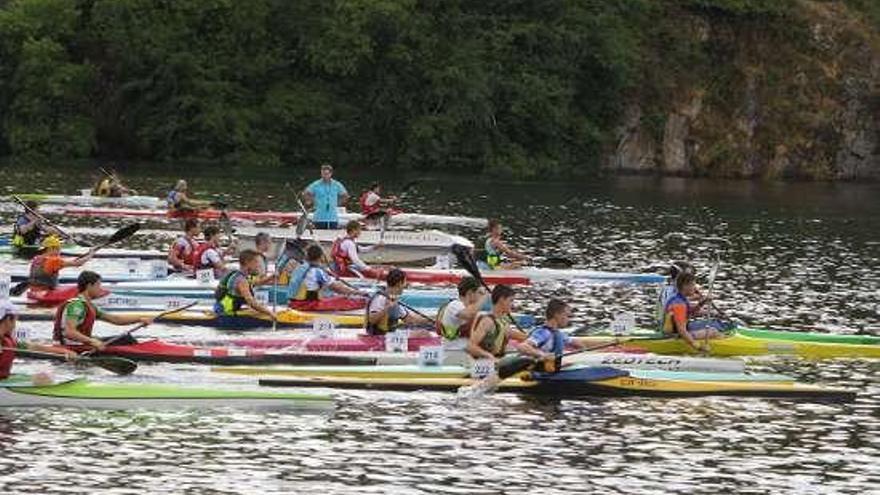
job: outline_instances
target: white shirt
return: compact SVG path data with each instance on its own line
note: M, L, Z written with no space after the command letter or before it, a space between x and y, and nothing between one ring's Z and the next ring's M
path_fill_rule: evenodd
M308 270L304 278L303 283L307 291L318 291L331 284L337 280L328 274L327 271L322 268L313 268Z
M379 195L373 191L369 191L366 196L364 203L368 206L372 206L377 204L380 200L381 199Z
M364 248L360 248L356 245L355 241L349 238L345 238L340 244L340 249L347 257L351 266L359 270L363 270L369 268L369 266L359 258L359 251L367 252L371 251L374 247Z
M459 317L460 312L464 311L466 308L465 304L460 299L456 299L447 304L444 310L441 323L443 327L457 328L465 324L467 320Z
M371 314L380 313L385 309L388 299L384 294L377 294L370 303L369 308L369 313ZM400 320L404 320L409 314L409 312L406 307L398 304L398 314Z

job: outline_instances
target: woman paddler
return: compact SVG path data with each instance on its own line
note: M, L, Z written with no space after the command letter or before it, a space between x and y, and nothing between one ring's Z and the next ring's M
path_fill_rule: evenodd
M366 294L356 289L349 287L330 275L323 263L324 253L320 246L312 243L306 250L306 262L299 265L291 274L288 289L289 306L295 309L313 309L318 306L321 301L331 299L338 302L341 306L335 309L350 309L363 308L365 300L357 301L359 304L352 304L344 298L323 297L322 292L328 290L345 295L362 297L366 299Z
M17 308L8 300L0 300L0 380L5 380L10 376L15 356L16 350L27 350L64 355L67 359L71 359L75 357L75 353L55 347L16 341L13 334L16 324L18 312Z
M382 244L381 242L373 246L367 247L360 247L357 243L357 239L360 235L362 231L360 223L355 220L350 220L346 226L346 235L335 240L331 247L331 268L337 276L354 276L362 278L366 275L370 276L372 273L371 267L360 259L359 253L365 253L381 248Z
M81 266L92 258L97 249L93 248L83 257L71 259L64 258L60 255L62 244L60 239L54 235L50 235L42 241L43 252L31 260L28 284L32 290L48 290L55 289L59 283L59 271L64 268Z
M235 316L245 304L257 312L265 314L272 319L276 317L275 313L270 309L257 301L253 293L252 277L260 273L261 255L253 250L243 250L239 257L240 269L231 271L220 280L215 295L215 313L224 316Z
M89 346L99 350L104 350L106 340L113 340L113 345L134 345L137 341L129 334L117 339L116 337L96 338L92 336L93 327L96 320L105 321L115 325L126 325L138 323L149 325L154 321L153 317L124 316L103 311L93 304L93 300L103 295L100 275L91 271L83 271L79 276L77 282L78 295L64 303L57 309L54 321L54 340L62 345L80 345Z

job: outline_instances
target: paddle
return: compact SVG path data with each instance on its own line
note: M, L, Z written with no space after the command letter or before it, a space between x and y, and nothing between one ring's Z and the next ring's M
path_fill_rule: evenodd
M83 355L79 355L71 359L75 364L100 367L118 375L128 375L132 373L137 369L137 365L134 361L124 358L112 356L99 356L91 357ZM2 350L11 350L18 354L26 357L29 356L41 358L51 358L61 360L66 359L64 355L60 354L19 349L11 348L2 348Z
M106 241L100 245L94 248L94 252L98 250L114 243L119 242L130 237L140 229L141 224L135 223L122 228L118 230ZM17 284L10 289L10 295L14 296L18 296L24 293L27 289L30 282L28 279ZM76 258L77 261L86 257L88 254Z
M488 286L485 282L482 276L475 260L469 248L459 244L455 244L450 248L457 260L465 269L468 273L476 279L487 291L491 292ZM514 325L523 333L527 333L512 316L508 314L507 316Z
M123 189L123 195L129 194L133 195L137 195L137 190L132 189L125 186L119 178L114 172L109 172L105 169L103 167L99 167L99 170L109 178L117 183L119 187Z
M141 323L125 332L113 337L104 342L104 346L108 346L124 337L129 336L136 331L147 326L147 323ZM189 304L173 309L162 312L154 317L154 321L169 315L186 310L198 304L198 300ZM96 352L95 348L81 353L81 356L90 356Z
M12 195L13 199L26 210L54 229L65 238L81 246L88 247L92 246L88 243L79 241L52 222L47 219L39 213L31 208L16 195Z

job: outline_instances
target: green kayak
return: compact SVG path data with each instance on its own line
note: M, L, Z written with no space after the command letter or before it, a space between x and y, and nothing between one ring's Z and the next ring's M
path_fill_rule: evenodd
M0 382L0 407L63 407L113 409L150 409L231 407L253 409L324 409L332 407L332 398L324 395L293 393L268 393L264 391L196 388L165 384L135 383L98 383L80 379L73 379L46 386L33 386L30 375L14 375Z

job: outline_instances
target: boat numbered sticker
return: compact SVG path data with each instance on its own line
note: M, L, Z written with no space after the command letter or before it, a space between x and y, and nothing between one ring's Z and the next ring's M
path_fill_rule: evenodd
M134 258L132 259L127 259L125 262L126 269L130 275L134 275L138 273L140 264L140 259Z
M334 339L336 335L336 329L334 321L323 319L314 319L312 326L313 338L324 339Z
M495 374L496 370L494 361L490 359L478 359L473 362L471 369L471 378L481 379L491 375Z
M196 279L199 283L204 284L209 284L214 282L214 276L213 269L208 269L196 270Z
M188 303L187 299L177 297L173 297L166 301L166 309L170 310L177 309L187 305Z
M440 346L422 346L419 351L418 366L439 366L443 364L444 358L444 348L441 344Z
M617 335L630 334L635 328L635 317L633 313L629 312L625 312L623 313L619 313L615 316L610 325L611 332Z
M408 352L408 346L409 332L406 330L399 330L385 334L385 350L388 352Z
M269 304L269 293L266 291L256 291L254 295L256 299L261 305L266 306Z
M165 279L168 275L168 266L166 260L153 260L150 265L150 272L151 278L156 279Z
M11 276L8 274L0 274L0 299L8 299L10 290L11 282Z
M18 342L24 342L30 340L30 333L28 328L22 327L16 327L13 333L14 339Z

